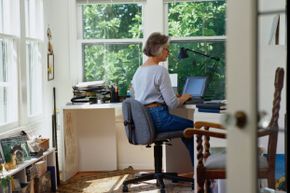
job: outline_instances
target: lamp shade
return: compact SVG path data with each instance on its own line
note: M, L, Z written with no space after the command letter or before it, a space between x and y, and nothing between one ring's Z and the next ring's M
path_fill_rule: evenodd
M182 59L187 58L189 57L187 53L187 50L183 47L181 47L178 55L178 59Z

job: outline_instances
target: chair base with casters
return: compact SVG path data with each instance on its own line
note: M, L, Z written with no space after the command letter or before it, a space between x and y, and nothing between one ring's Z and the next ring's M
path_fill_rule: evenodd
M192 191L194 188L194 179L180 176L179 177L177 173L169 172L162 172L162 145L165 141L156 141L154 147L154 156L155 168L155 172L153 173L144 174L135 178L127 180L123 182L123 192L127 192L129 191L128 186L129 184L133 184L150 180L152 180L156 179L157 186L160 188L160 193L165 193L165 185L163 180L165 179L170 180L175 183L180 182L191 182L192 184Z

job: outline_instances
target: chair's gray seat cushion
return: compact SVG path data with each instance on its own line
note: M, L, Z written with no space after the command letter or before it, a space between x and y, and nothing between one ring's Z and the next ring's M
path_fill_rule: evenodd
M218 154L213 154L209 156L204 164L206 168L213 169L224 169L226 164L226 154L222 153L216 153ZM267 168L268 166L268 162L265 156L259 156L259 168Z

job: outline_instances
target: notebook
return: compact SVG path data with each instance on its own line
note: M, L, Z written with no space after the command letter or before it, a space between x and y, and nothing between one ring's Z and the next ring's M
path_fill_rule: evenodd
M207 84L207 77L203 76L193 76L191 77L187 77L183 90L183 94L187 93L192 95L192 97L190 100L186 101L186 104L199 104L204 102L204 100L203 99Z

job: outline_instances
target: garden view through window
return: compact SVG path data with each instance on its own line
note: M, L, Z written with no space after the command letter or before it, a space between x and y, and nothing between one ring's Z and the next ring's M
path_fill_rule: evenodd
M108 85L114 84L118 86L120 95L124 97L130 86L130 81L138 66L142 64L143 30L142 19L147 16L142 13L142 4L108 4L104 3L102 4L87 4L79 5L81 26L82 26L81 39L83 74L83 81L105 80ZM185 80L187 76L209 76L209 86L206 93L207 99L224 99L225 95L224 83L225 79L225 13L226 5L224 1L202 1L180 2L175 3L165 3L163 6L167 8L168 22L165 27L171 39L170 48L170 55L168 59L168 67L169 73L178 73L178 91L181 92ZM177 58L179 50L183 47L201 52L208 55L219 58L219 62L206 57L189 52L189 58L181 60Z

